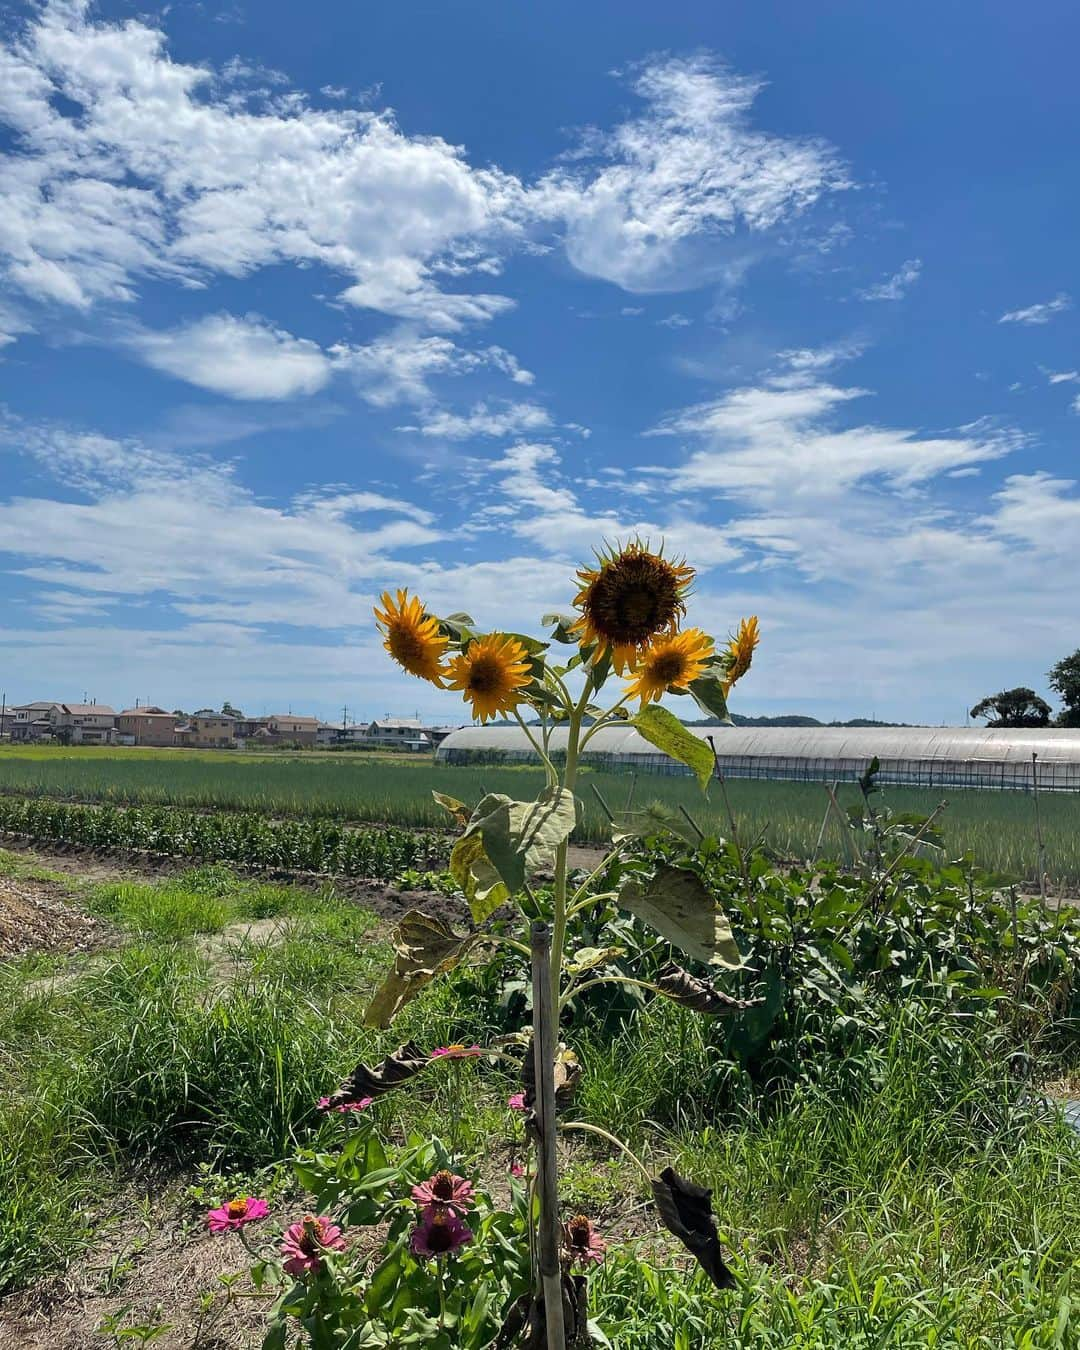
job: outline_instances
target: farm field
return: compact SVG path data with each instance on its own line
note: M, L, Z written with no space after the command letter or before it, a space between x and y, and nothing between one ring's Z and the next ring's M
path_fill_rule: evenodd
M765 929L734 895L735 878L714 860L712 873L755 968L773 950L790 974L805 962L803 995L776 1025L770 1053L748 1050L739 1030L656 998L624 1007L603 998L581 1004L565 1030L585 1069L571 1115L626 1139L651 1171L668 1164L710 1186L736 1288L718 1295L680 1246L658 1231L640 1175L603 1142L569 1135L562 1161L564 1203L591 1216L608 1240L607 1260L590 1276L595 1324L618 1350L880 1347L1065 1347L1077 1343L1080 1141L1048 1099L1076 1081L1075 991L1046 1006L1033 972L1047 941L1078 957L1080 944L1025 907L1016 921L1029 955L1022 1015L934 981L916 950L895 987L869 956L852 981L834 969L828 999L814 994L827 966L805 942L787 952L778 917ZM299 889L241 880L220 864L150 876L119 863L81 876L77 860L0 852L0 913L46 907L53 939L0 962L0 1344L73 1350L152 1343L166 1350L256 1350L270 1299L249 1281L250 1259L233 1235L208 1235L205 1214L238 1193L268 1198L267 1229L278 1232L309 1206L303 1182L320 1150L336 1150L361 1125L314 1109L361 1057L369 1063L408 1039L426 1047L492 1039L521 1021L507 990L519 973L512 957L471 962L421 993L386 1032L364 1030L361 1014L388 961L391 930L378 891L362 906L333 888ZM376 1102L369 1127L390 1151L416 1137L440 1136L460 1168L507 1202L510 1164L521 1155L521 1122L506 1104L519 1082L501 1061L442 1063L410 1090ZM894 950L954 906L957 933L988 913L983 897L967 912L965 890L924 878L893 903L922 905L919 924L899 923L882 942ZM1009 976L1015 965L990 922L974 951L988 975ZM836 897L805 913L820 945L844 926ZM1009 1045L1031 1051L1034 1073L1026 1082L1009 1069ZM752 993L756 975L727 975L732 991ZM444 910L462 923L466 910L450 896ZM953 959L939 942L935 964Z
M543 779L539 770L521 767L450 767L422 758L340 754L242 755L194 751L8 747L0 752L0 793L78 802L246 811L273 817L399 825L408 828L446 829L447 817L431 798L432 787L472 804L486 791L500 791L519 798L534 794ZM1028 884L1037 876L1034 803L1027 793L957 790L946 794L949 805L939 823L948 856L971 852L983 867ZM743 837L753 839L763 832L766 847L780 858L807 858L815 852L827 802L820 784L731 780L727 790ZM1080 797L1073 794L1043 794L1039 800L1051 881L1070 889L1080 884ZM725 832L727 818L714 787L704 803L692 780L641 775L632 786L637 806L656 801L689 809L704 827ZM579 795L585 813L577 837L583 842L606 839L608 825L594 787L613 808L625 804L633 781L629 775L585 770ZM877 798L895 811L929 814L942 798L936 792L891 788ZM847 845L834 817L827 824L821 847L823 855L842 856ZM844 808L860 803L857 788L845 783L837 791Z

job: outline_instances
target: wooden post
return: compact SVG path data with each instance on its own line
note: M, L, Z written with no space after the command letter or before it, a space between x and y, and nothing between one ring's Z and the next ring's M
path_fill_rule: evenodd
M552 934L548 924L535 922L531 930L533 1013L533 1054L535 1089L534 1109L539 1140L537 1175L537 1192L540 1204L538 1231L538 1262L543 1296L548 1350L566 1350L564 1325L560 1255L560 1230L558 1201L556 1112L554 1074L557 1028L550 973Z

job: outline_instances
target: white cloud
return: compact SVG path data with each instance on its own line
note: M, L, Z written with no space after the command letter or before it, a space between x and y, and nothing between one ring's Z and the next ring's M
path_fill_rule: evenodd
M463 150L435 136L409 136L387 111L369 111L370 91L361 91L344 107L340 88L322 89L339 106L315 108L278 73L234 58L219 71L170 59L163 33L142 21L95 22L83 0L49 0L0 47L0 121L13 132L14 150L0 158L0 258L10 284L36 301L88 310L97 302L131 302L142 279L152 276L200 287L217 273L237 278L273 265L320 266L341 279L341 300L434 329L452 331L504 314L514 302L490 289L457 289L463 279L498 275L503 255L515 249L540 255L552 245L540 235L558 235L574 267L637 292L714 284L735 287L755 259L797 237L796 221L821 197L849 186L835 151L820 141L759 132L749 125L749 110L764 84L735 74L708 58L656 58L637 67L631 79L645 112L609 131L588 134L576 161L529 184L499 168L471 166Z
M680 328L690 326L694 321L679 312L675 312L664 318L656 321L659 326L663 326L671 328Z
M210 315L171 330L155 332L142 331L128 338L126 345L151 367L202 388L233 398L245 400L277 400L312 394L324 387L332 373L332 364L317 344L275 327L255 314L240 318L227 314Z
M1063 383L1075 383L1080 382L1080 371L1073 370L1056 372L1040 367L1047 380L1050 385L1055 385Z
M490 270L483 243L515 234L523 208L523 188L514 176L470 167L459 150L436 137L408 137L389 116L354 109L314 110L292 95L260 103L223 96L210 70L168 59L162 33L138 21L115 24L90 22L82 4L53 0L0 51L0 117L18 137L17 150L0 160L0 186L6 205L0 224L0 247L10 282L36 299L88 308L95 300L129 300L141 275L165 275L195 283L214 271L236 276L276 263L319 264L346 277L345 300L447 329L501 312L512 303L499 295L442 292L438 284L440 268L462 273ZM66 116L54 106L57 93L79 106L79 116Z
M551 425L551 418L545 409L533 403L510 403L496 408L484 402L477 402L467 414L459 414L440 409L424 414L418 425L398 427L403 431L418 431L426 437L436 437L452 440L465 440L474 437L508 437L544 429Z
M351 375L361 395L374 406L385 407L400 403L425 404L431 402L434 396L428 382L432 377L470 374L487 367L498 370L516 384L530 385L534 379L533 373L523 368L513 354L496 345L466 351L447 338L435 335L421 336L413 329L403 328L364 346L355 348L341 343L329 350L335 366Z
M646 435L679 436L703 440L705 447L693 450L685 462L662 470L679 491L711 490L723 496L768 500L830 497L863 483L878 481L895 490L909 490L943 472L998 459L1020 445L1019 437L988 427L970 427L951 435L929 436L916 431L873 425L837 427L830 420L851 402L868 396L866 390L823 382L814 361L805 353L794 353L794 369L772 375L759 385L735 389L717 399L687 408L663 420Z
M1003 313L997 322L1002 323L1019 323L1027 325L1043 325L1048 323L1054 316L1071 308L1072 300L1068 294L1061 292L1050 301Z
M916 258L905 261L897 272L882 282L859 291L859 297L867 301L896 301L904 298L907 292L919 279L922 269L921 259Z
M848 176L833 150L822 141L772 135L749 127L749 109L764 86L760 80L738 76L704 55L686 59L661 56L635 69L632 88L647 106L643 114L606 133L594 130L585 136L576 157L577 165L549 174L539 186L538 210L565 219L567 256L577 269L637 292L675 290L722 278L732 266L743 266L763 248L754 239L793 221L824 194L848 187Z

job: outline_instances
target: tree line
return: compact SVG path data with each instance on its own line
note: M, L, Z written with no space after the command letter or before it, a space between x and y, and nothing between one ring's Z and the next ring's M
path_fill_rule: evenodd
M1057 662L1047 674L1048 686L1061 698L1062 706L1055 719L1050 704L1028 687L1018 687L983 698L969 711L972 718L987 717L987 726L1016 728L1048 726L1052 723L1064 727L1080 727L1080 649Z

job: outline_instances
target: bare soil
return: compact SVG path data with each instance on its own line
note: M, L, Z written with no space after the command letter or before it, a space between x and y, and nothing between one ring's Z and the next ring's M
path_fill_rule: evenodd
M102 920L86 915L69 903L70 889L61 882L31 878L9 878L0 876L0 958L25 955L30 952L61 953L89 952L113 940L113 929Z
M64 1272L0 1300L0 1346L32 1350L101 1350L110 1345L139 1344L134 1336L113 1339L116 1331L134 1327L167 1327L152 1343L163 1350L249 1350L261 1344L265 1320L263 1299L256 1297L246 1272L251 1260L234 1235L211 1235L199 1228L196 1216L183 1203L134 1191L124 1198L119 1217L105 1226L93 1246ZM241 1275L235 1291L247 1297L228 1298L221 1276Z

